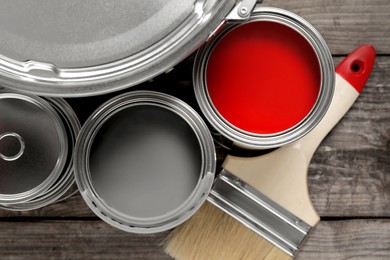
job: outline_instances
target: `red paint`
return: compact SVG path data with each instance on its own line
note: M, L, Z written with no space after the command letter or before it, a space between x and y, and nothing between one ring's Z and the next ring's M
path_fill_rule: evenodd
M321 75L317 57L312 47L300 34L286 26L273 22L260 21L245 24L233 30L223 37L215 47L208 62L206 78L208 91L212 102L219 113L229 122L242 130L257 134L270 134L286 130L296 125L309 113L316 101L320 89Z
M373 68L376 55L375 48L370 45L362 45L349 54L336 68L336 72L341 76L348 82L360 93L364 87L370 75Z

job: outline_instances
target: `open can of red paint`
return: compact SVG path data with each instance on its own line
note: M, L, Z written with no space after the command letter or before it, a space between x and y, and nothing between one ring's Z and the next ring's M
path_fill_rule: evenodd
M201 118L189 105L171 95L150 91L133 91L109 100L94 112L84 125L78 138L74 155L75 161L75 178L81 194L92 211L103 220L114 227L133 233L152 233L164 231L174 227L188 219L205 201L210 191L214 178L216 163L215 149L208 128Z
M246 22L230 21L209 41L199 50L196 57L193 76L196 97L202 111L207 119L215 129L238 146L251 149L264 149L278 147L297 140L312 130L324 115L332 99L335 79L333 60L330 52L324 40L316 29L301 17L293 13L278 8L256 7Z
M45 206L56 201L65 195L74 183L73 166L73 150L80 127L80 124L74 112L64 99L58 98L46 98L0 89L0 179L0 208L17 211L31 210Z

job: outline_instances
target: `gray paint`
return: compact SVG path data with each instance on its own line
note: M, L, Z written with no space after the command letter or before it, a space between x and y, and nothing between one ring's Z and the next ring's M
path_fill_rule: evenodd
M93 187L101 199L110 207L132 217L147 218L158 217L177 209L191 194L199 181L202 163L200 145L196 135L188 124L175 113L157 106L139 105L127 108L115 114L102 126L94 139L89 160L90 171Z
M16 194L31 190L41 184L49 177L56 165L59 155L60 139L54 121L50 114L39 106L21 99L11 98L2 98L0 101L0 134L8 132L13 132L21 136L25 144L25 149L23 154L19 159L12 161L7 161L0 159L0 194ZM0 149L4 154L8 153L13 154L19 147L18 143L1 140Z

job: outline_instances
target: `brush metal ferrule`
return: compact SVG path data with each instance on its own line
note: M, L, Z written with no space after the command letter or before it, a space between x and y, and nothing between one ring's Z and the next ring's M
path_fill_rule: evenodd
M215 182L211 192L208 198L210 202L276 246L288 254L292 256L297 252L299 247L312 227L276 203L254 188L226 170L222 170Z

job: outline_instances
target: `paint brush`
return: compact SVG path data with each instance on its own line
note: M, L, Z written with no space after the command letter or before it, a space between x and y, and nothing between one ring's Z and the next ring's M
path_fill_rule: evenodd
M308 191L307 182L307 174L310 161L316 149L324 138L350 108L361 92L372 70L375 58L375 49L371 46L365 45L358 48L342 61L336 69L336 77L335 94L326 115L312 131L301 139L259 157L245 158L229 156L225 159L222 171L215 182L206 204L188 221L174 230L168 238L165 248L166 252L176 259L190 260L199 259L291 259L297 252L311 228L317 224L320 219L311 202Z

